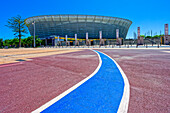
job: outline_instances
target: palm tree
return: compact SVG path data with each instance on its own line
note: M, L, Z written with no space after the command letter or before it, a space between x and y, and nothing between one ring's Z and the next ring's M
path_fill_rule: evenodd
M14 33L15 36L19 37L19 47L21 47L21 37L24 36L23 33L27 33L27 31L25 22L24 18L23 20L19 14L18 16L14 17L13 17L9 19L8 19L7 23L8 21L8 25L5 25L10 28L11 28Z

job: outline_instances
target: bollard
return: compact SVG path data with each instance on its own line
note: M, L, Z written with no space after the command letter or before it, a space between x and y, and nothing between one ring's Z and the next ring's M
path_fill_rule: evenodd
M159 43L157 47L159 48Z

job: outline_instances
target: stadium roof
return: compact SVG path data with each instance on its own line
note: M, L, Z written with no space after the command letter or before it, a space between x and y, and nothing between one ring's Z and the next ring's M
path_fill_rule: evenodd
M56 35L63 36L67 35L70 37L74 37L74 34L77 34L78 38L85 38L85 33L88 32L89 34L89 38L99 38L99 31L102 31L103 37L104 38L115 38L116 36L116 29L120 29L119 30L120 37L125 38L127 34L129 28L132 23L130 20L116 17L103 16L91 15L81 15L67 14L64 14L60 15L46 15L30 17L26 19L26 23L31 25L28 26L31 35L33 35L33 25L30 24L34 21L35 21L36 29L36 36L37 34L40 38L44 38L52 35Z

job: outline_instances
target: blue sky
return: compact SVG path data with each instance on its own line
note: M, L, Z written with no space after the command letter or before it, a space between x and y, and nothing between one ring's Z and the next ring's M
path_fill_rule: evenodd
M23 18L27 18L33 16L43 15L58 14L82 14L95 15L110 16L124 18L131 20L133 22L129 30L127 37L129 38L133 37L133 32L137 32L137 27L140 26L141 28L141 34L144 34L151 30L152 30L153 34L158 33L156 34L160 34L160 29L164 34L164 24L168 23L169 25L170 23L170 10L169 3L170 5L170 0L24 0L1 0L0 9L0 38L6 38L4 39L14 38L12 31L12 30L4 26L7 24L7 19L17 15L21 15ZM29 36L31 34L29 34L25 36Z

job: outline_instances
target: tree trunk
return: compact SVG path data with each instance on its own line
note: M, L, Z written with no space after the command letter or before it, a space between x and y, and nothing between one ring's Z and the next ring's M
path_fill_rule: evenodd
M19 47L21 47L21 31L20 22L19 25Z
M21 47L21 35L19 35L19 47Z

